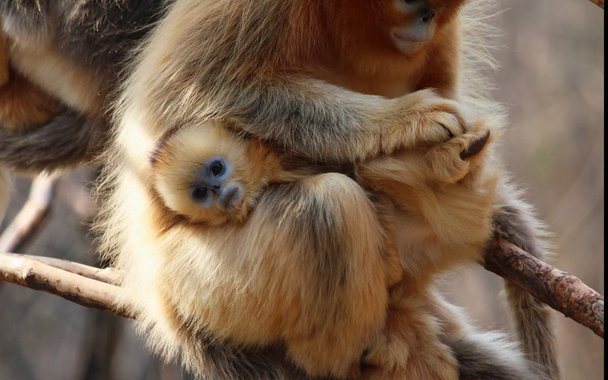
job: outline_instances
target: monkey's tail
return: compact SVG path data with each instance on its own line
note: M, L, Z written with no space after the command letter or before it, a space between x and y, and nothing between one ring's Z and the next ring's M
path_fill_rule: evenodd
M47 123L37 128L21 133L12 133L0 128L0 165L19 171L33 172L50 171L60 168L70 167L91 159L100 152L104 142L104 136L107 130L104 121L88 117L66 108Z
M515 345L507 340L503 334L492 332L484 333L470 333L452 341L446 342L453 352L458 362L460 379L465 380L481 379L488 380L551 380L543 375L537 375L535 370L536 364L525 359Z
M506 279L505 288L514 323L522 348L528 359L539 365L538 370L548 379L556 380L560 378L560 372L557 360L556 343L554 333L553 319L549 307L511 282ZM531 206L521 200L519 193L512 185L505 183L501 190L501 202L494 214L494 230L496 239L503 239L512 243L539 259L544 261L549 258L549 248L546 238L547 234L542 225L535 217L532 211Z

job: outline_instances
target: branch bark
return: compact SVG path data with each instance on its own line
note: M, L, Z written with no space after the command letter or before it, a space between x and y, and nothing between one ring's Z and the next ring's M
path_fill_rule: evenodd
M129 318L134 318L134 313L126 308L120 307L116 301L123 296L124 291L121 287L71 272L65 269L77 269L81 271L85 266L81 264L67 265L62 269L49 265L38 260L33 256L25 256L0 252L0 280L37 290L40 290L54 294L81 305L109 311L117 315ZM95 268L90 267L89 273L95 272Z
M570 274L557 269L537 259L509 242L503 241L493 241L485 252L483 265L488 270L514 283L554 309L562 313L566 316L589 328L597 335L604 338L604 298L597 292L589 287L576 277Z
M484 256L483 264L485 268L514 283L553 308L591 330L604 339L604 297L589 287L576 277L553 267L537 259L510 243L503 241L494 241L489 246ZM119 307L115 301L124 291L119 285L122 279L122 273L118 270L110 268L101 269L69 261L45 257L13 254L0 252L0 280L37 290L41 290L57 295L84 306L106 310L123 317L136 318L134 311Z

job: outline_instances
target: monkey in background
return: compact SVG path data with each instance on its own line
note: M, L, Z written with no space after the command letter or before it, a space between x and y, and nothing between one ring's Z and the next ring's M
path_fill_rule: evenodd
M73 167L94 160L104 148L108 139L109 129L106 117L111 96L117 84L122 67L131 51L161 16L166 2L162 0L142 2L138 0L124 0L109 2L85 1L70 3L45 0L39 1L16 0L0 2L0 79L4 79L7 86L0 88L0 201L0 215L4 209L3 202L7 204L11 186L7 169L32 173Z
M308 4L296 1L280 2L266 1L241 3L238 9L221 1L176 2L183 12L194 11L183 17L186 38L176 45L179 54L188 56L182 64L173 54L169 38L159 45L166 53L149 54L141 61L161 59L160 75L147 83L143 80L128 82L149 85L155 90L148 91L141 85L131 89L133 94L150 92L151 101L132 102L127 114L123 101L117 108L120 117L155 125L140 137L145 145L158 125L172 125L171 117L176 116L176 124L185 124L192 114L205 119L206 112L235 121L251 134L292 151L321 160L349 161L391 152L397 147L413 145L420 140L435 143L460 133L464 124L453 102L418 89L435 87L442 96L461 98L468 93L483 92L484 85L475 86L476 75L465 75L466 81L458 81L453 74L458 70L459 50L455 32L461 30L464 58L478 58L483 52L466 37L479 37L467 29L478 21L467 4L462 15L458 15L460 1L405 1L349 2L337 1ZM38 137L44 133L56 140L69 138L60 151L69 161L82 159L81 152L69 153L65 146L86 146L91 140L79 145L61 131L77 131L85 139L96 129L83 124L82 114L87 108L87 100L115 89L117 81L111 73L119 72L124 58L163 14L164 2L152 2L140 10L135 1L95 4L91 0L77 5L43 1L36 6L17 0L0 4L0 12L10 21L5 29L12 36L29 36L16 44L17 68L75 110L60 124L38 129L15 141L33 152L39 168L48 165L56 151L49 151ZM270 352L259 349L241 351L203 334L194 335L182 334L181 338L191 342L185 359L211 360L218 369L222 360L235 371L268 370L271 362L280 370L293 370ZM519 201L506 184L502 183L494 223L500 234L541 257L544 250L537 226L526 205ZM556 371L551 330L542 331L546 312L540 304L521 291L519 303L529 301L533 312L539 314L524 335L531 339L524 344L526 352L549 371ZM36 63L42 55L53 58L44 61L47 67L61 68L55 75L78 77L63 89L53 87L45 76L37 74ZM0 137L0 160L12 159L15 166L26 163L25 157L8 154L13 147ZM181 28L178 16L165 24L164 32ZM134 153L146 151L129 163L146 163L148 150L137 148ZM286 22L290 20L318 20L320 15L333 23ZM159 347L169 355L179 346L169 344ZM35 48L41 41L51 47L42 54ZM151 63L139 73L155 73ZM77 96L69 96L69 87L80 89ZM411 68L424 68L426 73L422 77ZM207 14L212 21L195 26ZM527 317L520 310L515 319L522 321ZM113 243L107 240L105 249L114 250ZM279 51L287 51L287 57L276 57ZM452 343L454 351L465 346ZM412 21L416 28L402 27ZM120 231L107 232L109 239ZM222 89L226 82L234 87ZM231 31L240 31L235 39ZM147 113L143 121L136 118ZM120 152L109 157L122 157Z
M22 134L49 121L58 111L58 105L55 100L21 75L11 69L8 51L8 41L1 28L2 24L0 17L0 127L6 134L17 135ZM11 184L7 170L0 165L0 221L1 221L9 199Z

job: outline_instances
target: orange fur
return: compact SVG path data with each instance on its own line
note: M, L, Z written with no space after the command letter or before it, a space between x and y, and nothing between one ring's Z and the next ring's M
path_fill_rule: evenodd
M458 47L457 22L457 12L464 0L443 2L437 12L437 34L413 53L404 55L395 45L391 38L391 29L396 26L413 24L413 14L398 8L393 0L361 1L340 0L309 3L297 2L290 18L290 33L279 51L291 53L285 57L286 65L301 66L313 76L358 92L392 98L424 88L434 88L447 97L456 84ZM294 50L294 45L305 51Z

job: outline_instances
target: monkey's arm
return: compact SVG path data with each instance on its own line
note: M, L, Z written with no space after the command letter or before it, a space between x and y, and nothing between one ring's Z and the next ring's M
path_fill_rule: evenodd
M302 62L289 55L290 46L303 42L296 39L285 41L289 23L288 6L283 3L264 2L267 7L259 6L259 2L246 2L243 8L230 6L229 2L220 2L223 6L217 9L198 2L175 2L142 47L119 107L136 112L128 116L140 119L145 115L147 130L161 135L168 129L211 118L222 118L233 122L243 131L295 153L322 161L352 162L424 143L437 143L462 133L465 123L455 102L438 96L429 90L416 91L400 97L389 99L381 96L358 93L325 81L327 68L311 54L310 62Z
M316 159L342 162L347 161L351 162L383 154L391 153L399 148L416 146L422 143L434 143L444 141L463 132L465 123L460 117L456 103L439 97L429 90L419 91L394 99L357 93L317 80L301 77L288 78L272 83L260 83L254 86L235 87L224 93L220 115L237 121L237 126L258 137L278 144L294 152Z

